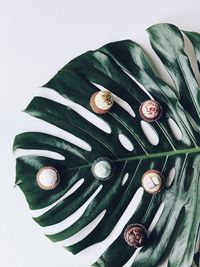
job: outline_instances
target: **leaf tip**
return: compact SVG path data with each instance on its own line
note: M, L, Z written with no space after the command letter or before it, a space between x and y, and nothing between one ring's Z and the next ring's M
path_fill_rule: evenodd
M22 180L17 180L19 181L16 181L13 187L14 189L18 186L23 183Z

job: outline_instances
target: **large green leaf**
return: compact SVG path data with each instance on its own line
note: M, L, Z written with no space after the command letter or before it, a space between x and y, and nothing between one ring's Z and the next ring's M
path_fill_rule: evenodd
M152 195L144 192L137 208L130 216L130 220L123 226L123 230L116 239L105 251L93 266L98 267L120 267L130 260L130 266L154 267L168 259L168 267L185 267L192 266L193 257L196 265L199 258L195 251L200 222L199 193L200 151L200 89L192 69L187 55L184 51L184 40L181 32L176 26L168 24L160 24L148 28L152 47L173 79L175 87L173 90L155 73L144 50L136 43L130 40L115 42L106 45L95 51L90 51L74 59L65 66L44 86L43 90L52 89L64 97L75 102L92 112L89 102L91 95L101 86L108 89L114 94L128 103L135 113L135 118L116 101L109 113L102 115L97 115L112 129L109 133L104 131L92 123L86 118L68 106L43 97L34 97L24 112L56 126L83 140L91 146L91 151L84 149L65 140L49 134L37 132L28 132L17 135L14 142L14 149L48 150L64 156L65 160L58 160L47 157L29 155L17 157L17 173L16 182L23 191L31 209L36 210L42 209L41 215L33 219L40 225L48 228L65 220L87 202L85 211L75 222L58 232L46 236L55 242L65 240L82 230L101 213L101 219L94 229L80 241L66 248L75 254L95 243L101 242L111 233L141 185L141 178L145 171L152 169L156 169L162 172L164 176L168 177L171 170L176 170L173 182L158 194ZM136 251L124 241L123 234L124 229L128 224L141 223L148 229L161 203L164 203L164 209L147 242L137 255L133 263L131 258ZM149 94L163 106L163 115L159 121L152 123L150 127L156 132L159 139L158 144L152 142L143 130L138 110L141 103L149 98ZM38 187L36 181L36 174L43 166L53 166L60 172L61 182L56 189L48 191L43 190ZM114 163L116 168L114 177L106 181L95 180L91 172L91 164L98 158L103 156L110 158ZM193 43L197 55L198 65L200 51L199 34L185 32ZM119 140L119 134L126 136L134 146L134 151L128 151ZM83 178L84 182L72 194L64 195ZM123 184L124 175L129 174L127 181ZM171 125L178 129L178 136Z

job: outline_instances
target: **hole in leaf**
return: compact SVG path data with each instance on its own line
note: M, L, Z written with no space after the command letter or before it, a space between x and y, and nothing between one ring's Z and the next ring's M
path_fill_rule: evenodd
M181 140L183 136L181 131L176 122L171 118L169 118L168 121L169 126L172 132L172 133L177 140L179 141Z
M73 109L83 117L98 128L103 131L109 134L111 133L111 129L109 125L105 121L94 114L81 106L81 105L76 104L76 106L74 103L74 107Z
M157 133L153 127L148 123L142 120L141 123L141 127L147 139L153 146L157 146L159 142L159 138Z
M193 72L198 83L199 85L200 83L200 75L199 71L196 57L193 45L192 44L188 37L184 34L183 34L185 46L184 49L186 53L188 56L189 61L190 61Z
M147 94L147 99L149 97L150 99L154 99L153 98L146 88L139 82L138 81L138 80L133 77L129 72L124 69L123 70L129 77L130 78L138 85L141 89L142 90Z
M53 101L64 105L71 108L72 109L76 112L82 117L90 122L98 128L105 132L109 134L111 133L111 129L109 125L101 118L97 116L85 108L81 105L76 103L73 101L69 99L65 98L53 90L48 88L49 89L42 92L42 96Z
M199 252L200 250L200 226L198 230L198 235L196 241L195 249L195 253Z
M130 219L134 213L141 201L144 193L144 189L142 187L138 188L138 189L134 195L134 196L131 201L123 215L126 219L127 218L126 222L122 221L122 225L127 225L128 220L130 220ZM142 248L137 248L131 258L127 261L125 265L122 266L125 267L130 267L134 261L137 255ZM121 221L117 222L120 223Z
M152 234L151 233L155 227L159 219L162 214L164 207L164 202L162 202L159 207L150 225L148 229L148 235Z
M125 135L121 134L119 134L118 137L120 141L120 142L124 148L128 150L129 151L133 151L134 148L132 143L131 142Z
M106 210L103 210L97 217L86 226L78 232L72 236L67 239L66 239L62 241L58 242L59 244L65 247L65 246L69 246L75 244L80 241L82 240L90 234L96 227L101 221L105 215L106 214Z
M165 260L160 263L159 263L157 267L168 267L168 258L165 259Z
M191 124L191 125L195 131L199 133L200 132L200 128L196 123L190 114L186 111L185 112L185 113L188 119Z
M123 176L121 185L123 186L127 181L129 176L129 173L127 173Z
M72 186L62 197L52 204L44 208L36 210L32 210L31 213L34 219L35 218L36 218L42 215L52 208L57 204L72 194L83 184L84 180L84 178L81 179Z
M22 126L22 131L20 132L39 132L58 137L79 147L87 151L91 151L91 147L87 142L80 138L79 138L72 134L52 124L45 121L39 119L35 117L31 116L24 112L23 111L21 115L24 122L24 123Z
M53 234L58 233L64 230L70 226L74 223L82 216L85 211L87 207L98 194L101 190L102 189L102 185L100 185L95 191L89 199L78 209L71 215L62 221L56 224L50 226L44 227L43 227L45 234L49 235Z
M91 247L95 254L97 250L100 257L100 255L102 255L105 250L105 248L109 247L120 234L120 236L123 234L124 226L128 224L128 222L137 208L139 204L141 201L143 194L144 191L142 187L140 187L136 192L132 198L127 208L122 215L112 231L106 239L100 243L97 243L93 245L89 248L87 249L86 247L85 254L86 252L87 254L87 259L89 254L91 253ZM93 260L90 262L94 262L96 259L96 255ZM87 251L88 252L90 251L90 252L88 255ZM129 267L131 266L129 265L128 265Z
M174 167L170 169L167 175L166 180L166 186L167 188L170 187L175 177L176 171L175 167Z
M136 257L142 248L142 247L138 248L137 248L130 259L129 259L127 263L126 261L126 264L121 267L127 267L134 266L132 265Z
M113 232L119 231L117 237L123 229L124 227L130 219L137 208L139 204L141 201L142 197L144 193L144 191L142 187L140 187L136 192L130 202L126 209L122 215L118 222L113 230Z
M133 117L136 117L135 113L129 104L129 103L124 100L116 95L112 92L112 93L114 97L115 102L120 106L126 111ZM104 90L106 89L102 86L98 84L94 83L93 84L100 90ZM107 89L111 91L109 88L105 88Z
M21 149L19 148L14 151L14 152L15 157L17 158L23 156L33 155L37 156L46 157L58 160L65 160L65 157L62 155L56 152L51 151L47 150L37 150L25 149Z
M182 225L185 221L185 207L182 207L180 211L177 210L176 215L177 216L172 217L169 222L171 226L170 233L170 239L167 245L165 252L160 261L158 266L169 266L165 264L168 263L168 259L170 255L170 254L173 250L173 248L175 244L177 240L177 236L181 235L182 234L181 227ZM180 240L183 240L183 237L178 239L179 246L181 247ZM182 249L180 252L182 253ZM180 264L177 265L180 266ZM179 256L178 254L177 256Z
M126 111L133 117L136 117L135 113L129 104L125 101L119 97L113 94L114 95L114 99L116 103L120 106Z

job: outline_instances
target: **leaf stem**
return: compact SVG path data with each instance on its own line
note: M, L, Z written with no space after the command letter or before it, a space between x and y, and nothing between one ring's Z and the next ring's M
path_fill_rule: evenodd
M170 156L182 154L185 154L196 153L200 152L200 147L196 147L198 148L192 148L177 150L173 151L169 151L157 153L144 155L135 156L131 157L123 158L115 160L112 161L117 162L127 160L135 160L146 159L159 157Z
M120 162L134 160L139 160L155 158L164 157L168 156L167 157L175 155L183 154L187 154L196 153L200 152L200 147L196 147L194 148L182 149L174 151L169 151L157 153L152 154L142 155L130 157L122 158L114 160L112 161L115 162ZM79 169L88 167L92 165L93 164L88 164L86 165L78 166L76 167L67 169L62 171L63 172L75 169Z

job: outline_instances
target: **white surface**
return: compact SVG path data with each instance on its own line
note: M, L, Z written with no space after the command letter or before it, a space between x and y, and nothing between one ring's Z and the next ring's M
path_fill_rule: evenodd
M186 30L200 31L200 23L199 18L200 2L188 0L170 0L166 1L156 0L149 1L143 0L138 1L130 0L117 1L113 0L103 0L99 1L91 0L76 0L70 1L62 0L17 0L0 0L0 30L1 34L0 49L0 67L1 87L0 91L1 127L0 137L1 159L1 175L0 198L1 208L0 231L0 266L9 267L67 267L88 267L109 243L103 242L100 250L95 247L87 252L77 256L72 255L61 247L50 242L42 233L39 226L33 222L25 200L19 189L13 189L15 172L15 164L12 152L12 142L15 135L24 130L34 130L43 128L41 123L20 112L37 92L37 88L45 83L65 64L74 57L88 50L97 48L108 42L123 39L133 39L149 49L148 36L144 29L155 23L162 22L170 22ZM120 223L127 220L130 213L126 212ZM119 223L117 233L121 230ZM162 67L158 70L163 72ZM115 238L118 236L115 231Z

